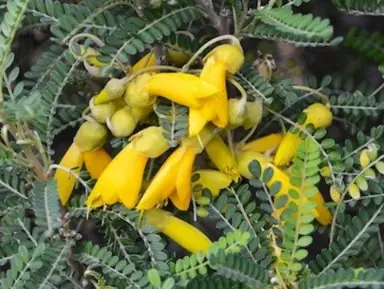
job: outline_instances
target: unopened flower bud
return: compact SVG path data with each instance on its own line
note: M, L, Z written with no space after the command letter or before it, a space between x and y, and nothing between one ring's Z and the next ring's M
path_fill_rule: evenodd
M125 89L125 79L116 79L114 78L108 81L108 82L102 91L96 96L95 95L94 104L97 104L96 105L108 102L122 97L124 93Z
M94 119L100 123L106 123L106 120L111 117L115 113L118 108L116 101L112 101L105 103L97 105L94 104L94 98L90 99L89 107L91 111L91 114Z
M86 121L81 125L74 138L74 142L81 151L92 151L104 145L107 137L108 132L107 128L103 125L95 121Z
M132 133L135 129L137 124L137 122L132 113L130 107L127 106L115 112L111 118L107 120L107 125L112 134L116 137L126 137L132 134Z
M131 137L130 139L132 147L146 156L152 158L156 158L163 154L163 153L169 149L168 141L164 138L163 134L163 130L161 127L151 126L139 132Z
M229 124L230 128L235 128L240 126L244 123L245 119L245 112L246 108L244 102L240 99L229 99Z
M126 88L124 99L130 106L135 107L146 107L152 104L156 97L150 95L148 87L148 83L151 77L152 73L143 73L133 80L134 81L129 82Z
M246 102L246 106L245 119L243 125L245 129L249 129L250 128L258 125L262 119L263 113L263 104L261 99L257 98L255 101L251 102Z

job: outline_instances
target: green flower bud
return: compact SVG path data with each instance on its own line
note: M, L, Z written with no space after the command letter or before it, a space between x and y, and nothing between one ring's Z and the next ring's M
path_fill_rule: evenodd
M250 128L258 125L262 119L263 113L263 104L261 99L257 98L255 101L251 102L247 101L246 106L245 119L243 125L245 129L249 129Z
M106 123L107 118L111 118L118 108L117 102L116 101L112 101L105 103L97 105L94 104L94 97L90 100L89 105L89 107L91 111L91 114L94 119L100 123Z
M92 151L98 148L103 146L107 138L108 132L107 128L103 125L95 121L86 121L81 125L76 134L74 138L74 142L80 150L84 152L87 151Z
M245 112L246 108L245 104L242 99L229 99L229 127L231 128L235 128L240 126L244 123L245 119Z
M125 89L125 79L116 79L112 78L114 79L110 79L102 91L97 95L96 95L94 100L94 104L98 105L104 103L120 98L123 96Z
M116 111L110 119L107 119L107 125L112 134L116 137L126 137L132 134L136 127L137 123L137 122L132 113L130 107L127 106L123 108Z

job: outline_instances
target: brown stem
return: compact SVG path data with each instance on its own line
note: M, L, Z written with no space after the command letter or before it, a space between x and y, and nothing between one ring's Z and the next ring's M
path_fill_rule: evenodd
M221 35L229 34L230 26L230 24L228 15L223 15L226 13L221 13L222 15L218 15L214 9L213 5L212 0L195 0L195 3L201 6L206 13L208 18L219 33Z

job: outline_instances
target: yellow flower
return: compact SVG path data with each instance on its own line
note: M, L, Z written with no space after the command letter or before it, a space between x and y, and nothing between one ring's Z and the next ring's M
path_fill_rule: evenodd
M111 156L106 152L104 148L99 148L99 149L92 151L87 152L83 152L84 162L85 162L85 166L90 175L93 179L98 179L102 173L106 168L112 160Z
M319 103L315 103L306 108L303 112L306 113L306 120L302 126L299 127L304 128L309 124L312 124L316 129L321 128L328 127L332 122L332 114L329 108L324 105ZM280 166L287 165L294 157L301 139L299 133L295 133L287 132L276 153L274 161L275 165Z
M239 148L245 151L251 151L255 152L264 153L268 151L276 149L280 144L283 140L284 134L280 133L274 133L257 139L246 144L245 144L243 148Z
M237 182L240 176L237 167L234 157L227 146L219 135L216 135L213 140L208 143L205 148L206 153L214 165L223 173L229 176L233 181Z
M117 155L103 172L99 178L86 203L89 208L94 208L98 205L110 205L119 201L128 208L134 208L138 200L139 194L141 187L145 167L149 157L156 157L165 152L169 147L165 145L166 141L162 136L162 131L151 127L141 132L140 136L132 137L132 141ZM144 149L136 149L139 147L136 142L140 142ZM152 140L158 140L155 142Z
M132 68L132 73L134 73L144 68L154 66L156 65L156 58L155 53L151 51L141 58Z
M168 198L175 191L180 202L188 201L188 206L191 196L191 180L192 168L196 155L196 151L194 148L183 143L176 149L164 163L154 177L152 181L142 197L136 208L138 210L148 210L153 208L158 204Z
M129 144L117 155L103 172L99 178L90 195L86 205L92 204L91 200L97 199L97 197L101 198L103 204L111 205L115 203L119 200L128 208L134 208L138 199L140 190L145 167L148 159L148 157L133 149L131 144Z
M195 186L200 183L202 189L209 189L213 197L217 197L222 189L227 188L231 184L232 180L225 174L221 172L216 170L206 169L202 169L194 172L193 175L197 178L192 185ZM195 197L201 196L202 190L194 192Z
M66 205L71 195L73 190L76 183L76 178L70 173L62 169L58 168L56 172L54 177L57 183L59 197L62 205ZM63 167L69 170L72 170L73 173L78 174L80 171L84 161L82 152L80 150L74 142L69 148L61 160L59 166Z
M80 51L86 61L93 66L100 68L106 66L107 64L100 61L96 58L100 55L100 52L90 47L85 48L85 46L81 45L80 46Z
M99 94L94 97L94 104L97 105L109 102L109 101L121 98L123 96L125 89L125 84L126 80L124 78L122 79L117 79L113 78L108 81L106 85L99 93Z
M156 74L144 73L129 83L128 83L125 94L125 100L131 107L139 107L151 105L155 100L156 96L162 96L172 101L188 107L198 108L202 105L201 100L205 98L213 96L218 90L213 86L201 80L196 76L185 73L160 73Z
M275 198L278 198L286 194L289 198L289 191L294 190L299 194L300 198L298 199L294 199L290 198L290 200L294 201L299 206L308 202L308 198L304 194L300 188L293 186L290 182L289 176L284 172L279 169L271 163L269 158L262 154L256 152L249 151L241 153L237 156L238 161L238 165L241 175L248 179L252 179L253 176L249 170L249 163L253 160L257 160L260 164L262 171L268 168L272 168L274 172L272 177L266 185L269 189L275 182L281 182L281 187L280 191L276 194ZM326 225L330 223L332 218L331 214L328 209L324 205L324 199L319 191L309 200L316 202L317 206L316 208L312 213L321 224ZM273 213L278 219L285 208L277 210Z
M209 247L212 243L209 238L196 228L182 220L177 218L173 216L168 212L164 211L160 209L152 209L145 212L144 215L147 224L151 225L188 251L192 253L205 252Z
M173 191L169 197L169 198L173 204L176 208L182 211L187 211L189 207L190 203L190 199L188 198L184 199L186 200L181 200L178 195L177 192L178 191Z
M223 128L227 126L228 122L228 115L229 111L226 84L226 72L234 73L238 71L243 63L244 59L242 48L236 45L223 44L217 47L210 52L204 59L204 66L200 75L200 79L212 85L218 89L217 93L210 98L204 99L200 108L193 108L191 107L189 115L189 136L194 136L198 134L208 121L212 121L217 126Z

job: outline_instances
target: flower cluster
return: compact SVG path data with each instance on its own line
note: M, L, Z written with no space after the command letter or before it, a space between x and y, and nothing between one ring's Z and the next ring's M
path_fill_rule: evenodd
M248 101L245 91L234 79L232 75L240 69L244 61L243 50L238 42L217 46L204 57L202 68L198 76L184 71L174 72L156 72L156 58L153 53L149 53L133 66L130 74L121 79L111 79L101 91L90 100L86 121L80 127L70 147L62 159L55 177L58 183L60 199L64 206L67 202L77 181L75 177L84 163L92 178L98 179L86 201L86 206L91 210L121 202L127 208L144 212L147 222L192 252L206 249L211 243L206 236L194 228L159 208L171 201L178 210L188 211L192 199L193 175L197 175L200 189L194 190L195 197L201 196L203 188L209 188L213 197L218 196L221 190L230 186L232 182L239 182L241 177L252 178L248 166L249 162L256 159L260 162L263 170L271 166L274 170L274 176L266 185L270 186L278 179L282 184L282 188L276 197L286 194L293 188L300 193L300 199L295 201L302 203L309 200L289 182L289 174L282 168L291 161L301 140L299 134L294 132L272 134L245 144L240 143L229 147L222 138L221 131L242 126L246 129L257 126L262 119L263 105L261 100ZM159 157L171 149L164 135L163 129L158 126L149 126L132 135L139 123L147 118L160 96L189 109L189 127L188 134L176 149L170 153L148 184L144 184L144 174L148 161ZM329 126L332 120L332 115L326 106L317 103L310 106L305 110L306 120L300 127L310 124L316 128ZM129 143L112 159L103 148L109 132L116 137L128 137ZM331 216L319 191L312 199L318 204L313 213L321 224L329 224ZM212 164L211 168L194 170L195 158L204 151ZM233 84L241 94L241 98L228 98L227 82ZM96 58L98 52L91 50L87 61L95 66L104 66ZM197 243L188 243L183 231L196 236ZM282 209L274 211L275 218L279 218ZM186 61L185 57L176 59Z

